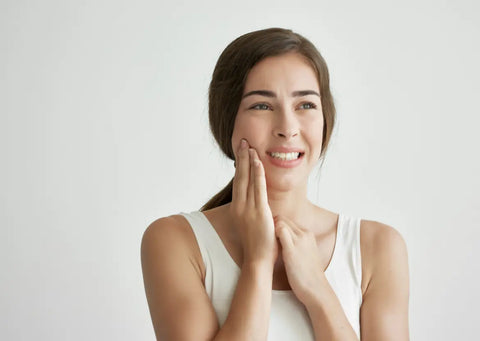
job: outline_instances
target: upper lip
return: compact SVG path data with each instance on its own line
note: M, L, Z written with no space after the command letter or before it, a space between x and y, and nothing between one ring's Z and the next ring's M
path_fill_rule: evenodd
M280 147L274 147L268 150L267 149L267 153L276 153L274 152L281 153L291 153L293 152L304 153L304 151L302 148L292 147L278 146Z

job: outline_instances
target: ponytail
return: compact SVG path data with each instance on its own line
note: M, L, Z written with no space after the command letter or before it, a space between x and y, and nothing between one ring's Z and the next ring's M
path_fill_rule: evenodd
M214 196L204 205L202 207L200 210L201 211L209 210L214 208L228 203L232 201L233 183L233 177L232 180L219 192Z

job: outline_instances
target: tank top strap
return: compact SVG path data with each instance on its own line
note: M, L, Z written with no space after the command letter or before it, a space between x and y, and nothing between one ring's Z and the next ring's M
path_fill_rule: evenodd
M361 219L345 215L341 215L341 219L339 223L337 234L338 241L337 244L338 250L339 258L349 267L354 279L356 286L361 286L362 274L361 254L360 245L360 225Z
M205 265L206 266L214 260L216 261L225 257L223 250L223 243L215 230L204 214L200 211L195 211L188 213L182 212L181 214L187 219L193 231L200 249Z
M213 302L226 299L230 300L233 293L230 288L234 288L240 274L240 270L233 261L216 231L204 214L200 211L194 211L189 213L182 212L181 215L184 216L189 223L194 233L200 250L205 267L205 277L204 282L207 293Z

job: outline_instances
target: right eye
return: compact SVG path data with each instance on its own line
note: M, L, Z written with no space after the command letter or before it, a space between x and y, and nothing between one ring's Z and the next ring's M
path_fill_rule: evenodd
M250 108L250 109L259 110L269 110L269 106L267 104L261 103L259 104L257 104L251 107Z

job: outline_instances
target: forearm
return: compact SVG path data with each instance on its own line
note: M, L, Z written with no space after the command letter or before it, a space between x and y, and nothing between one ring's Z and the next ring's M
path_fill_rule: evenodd
M267 263L259 263L251 264L243 264L241 272L227 318L214 339L215 341L224 340L267 340L271 304L272 286L273 266Z
M316 294L312 294L306 305L305 305L310 317L313 327L316 340L328 340L355 341L359 341L357 335L350 324L336 295L325 277L324 283L322 283L321 289L316 291Z

